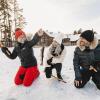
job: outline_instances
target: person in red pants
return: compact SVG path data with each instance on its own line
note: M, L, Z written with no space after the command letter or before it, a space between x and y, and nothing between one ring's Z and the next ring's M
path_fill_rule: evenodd
M32 48L40 39L43 34L43 31L40 29L35 35L31 41L28 41L26 36L25 33L26 32L24 32L19 28L18 27L15 31L15 37L17 41L16 46L14 48L12 53L9 51L7 47L2 47L1 49L4 54L9 58L11 59L15 59L18 56L21 62L21 66L20 66L18 71L15 77L15 80L14 81L16 85L20 85L23 84L25 86L30 86L35 79L37 79L37 78L39 75L40 74L38 69L37 66L37 61L34 55L33 48Z

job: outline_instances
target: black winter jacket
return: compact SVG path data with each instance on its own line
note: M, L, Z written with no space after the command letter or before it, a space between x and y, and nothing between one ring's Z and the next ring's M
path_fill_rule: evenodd
M23 44L19 43L17 43L12 53L6 48L6 50L3 50L5 48L2 48L2 52L3 51L8 58L13 59L14 59L18 56L21 62L21 66L24 66L25 68L30 67L37 65L37 61L34 55L34 53L32 47L40 40L40 36L39 38L38 34L36 34L31 41L27 41Z
M94 66L94 54L93 50L87 50L81 51L79 47L76 47L74 54L73 64L74 66L75 73L75 77L77 80L81 80L80 67L80 66L84 68L85 70L89 70L90 66L90 65Z

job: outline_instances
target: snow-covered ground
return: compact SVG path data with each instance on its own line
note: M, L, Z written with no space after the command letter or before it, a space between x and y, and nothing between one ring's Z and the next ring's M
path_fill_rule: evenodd
M54 78L48 79L45 78L44 71L43 73L44 67L42 66L38 66L40 70L41 73L39 77L36 81L33 82L32 86L28 87L24 87L23 85L19 86L16 86L13 81L15 75L20 65L19 59L11 60L6 57L0 50L0 100L81 100L100 100L100 92L96 87L92 81L89 81L87 85L82 89L76 89L73 85L74 76L73 65L73 54L75 47L70 46L66 47L67 51L66 57L63 64L62 74L65 81L66 79L67 83L59 82L55 79ZM40 49L38 48L34 48L35 54L38 61L39 63L40 55ZM55 70L53 70L54 75L55 74ZM9 49L12 50L12 49L13 48ZM45 52L46 54L46 51Z

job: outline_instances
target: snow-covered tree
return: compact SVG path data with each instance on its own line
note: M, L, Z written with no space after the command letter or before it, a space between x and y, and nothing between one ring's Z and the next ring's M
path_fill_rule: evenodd
M18 4L17 0L0 0L0 31L1 37L0 37L3 42L4 40L5 44L9 44L7 43L13 40L14 40L16 39L12 39L15 28L19 27L20 28L24 28L25 22L26 24L25 19L22 14L23 11L24 10L19 8L19 4Z

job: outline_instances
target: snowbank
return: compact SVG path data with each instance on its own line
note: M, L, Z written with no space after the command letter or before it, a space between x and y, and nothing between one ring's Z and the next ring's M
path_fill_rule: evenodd
M63 64L63 68L62 73L64 80L68 81L67 82L66 84L61 82L59 82L53 78L51 79L46 79L43 71L44 69L44 67L42 66L38 66L41 72L41 74L39 78L34 82L33 82L32 86L25 88L27 87L19 86L15 86L13 80L17 70L20 64L19 59L11 60L7 58L4 54L3 55L0 49L0 100L81 100L99 100L100 98L100 92L96 87L92 81L88 82L88 84L82 89L76 89L73 85L74 76L73 65L73 57L74 47L68 46L70 47L66 47L67 51L66 57ZM40 62L39 60L40 50L36 48L35 49L35 54L38 60L38 62ZM55 73L55 70L52 71ZM12 51L12 48L11 49ZM46 54L46 51L45 52Z

